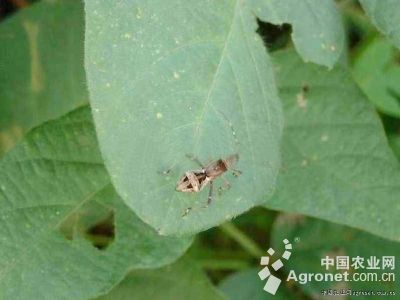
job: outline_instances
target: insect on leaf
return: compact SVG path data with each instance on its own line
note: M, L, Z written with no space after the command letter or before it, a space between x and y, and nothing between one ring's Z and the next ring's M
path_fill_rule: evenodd
M273 193L276 178L280 163L279 148L282 125L281 109L276 93L271 64L261 39L256 33L257 25L255 18L243 1L190 1L176 0L167 2L154 0L150 1L123 1L116 4L105 1L86 1L86 68L95 122L101 150L114 185L123 199L137 214L140 218L163 234L192 234L219 224L261 203ZM187 154L193 154L204 164L236 153L240 156L236 167L244 173L237 178L227 171L224 177L231 183L231 188L215 195L215 199L209 207L203 208L207 201L207 189L199 193L182 193L175 190L176 183L186 171L200 168L197 164L187 158ZM223 185L223 178L218 178L215 183L216 190ZM188 207L192 208L190 213L182 217Z

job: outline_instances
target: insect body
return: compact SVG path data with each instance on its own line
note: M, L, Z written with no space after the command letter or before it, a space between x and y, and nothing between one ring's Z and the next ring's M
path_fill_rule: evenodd
M209 196L208 194L207 207L212 200L213 192L213 181L230 169L236 177L238 175L242 172L233 169L239 158L238 154L234 154L229 156L224 159L219 159L210 163L205 166L196 158L189 156L187 156L198 164L202 169L188 171L181 177L176 186L176 190L180 192L200 192L205 186L210 185ZM191 209L189 208L187 211Z

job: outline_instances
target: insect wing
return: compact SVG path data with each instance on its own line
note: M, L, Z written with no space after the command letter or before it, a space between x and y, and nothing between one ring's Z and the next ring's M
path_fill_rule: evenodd
M201 190L204 186L205 183L206 185L206 177L205 173L201 170L202 171L190 171L185 173L178 182L176 186L176 190L182 192L197 192Z

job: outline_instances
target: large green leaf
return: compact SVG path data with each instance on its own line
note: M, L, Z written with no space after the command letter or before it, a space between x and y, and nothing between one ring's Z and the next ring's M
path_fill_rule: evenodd
M257 25L254 16L241 1L185 1L181 0L167 1L154 0L150 1L122 1L117 4L105 1L86 1L86 67L96 128L105 163L116 189L126 203L137 213L140 218L163 234L190 234L212 227L261 203L273 193L277 174L280 163L279 150L282 122L280 104L277 97L270 62L262 42L255 32ZM207 188L199 193L182 193L175 191L175 185L185 171L199 168L185 154L193 154L204 162L225 157L233 153L238 153L240 157L237 167L244 173L236 179L229 173L225 178L230 181L232 187L221 194L214 192L214 200L209 207L204 208L207 198ZM219 178L216 182L216 189L224 184ZM183 215L188 206L193 208L187 215ZM168 169L170 173L166 176L159 173Z
M83 64L83 47L84 31L83 6L80 0L57 0L53 1L43 1L27 8L0 23L0 150L0 155L13 146L27 130L45 121L59 116L88 101Z
M385 39L377 39L367 46L355 60L353 71L356 80L369 99L374 103L379 110L396 117L400 117L400 66L396 63L398 53Z
M380 121L375 111L355 84L345 69L337 68L329 72L320 67L304 63L293 53L284 52L276 55L278 84L283 102L286 121L283 142L283 165L278 181L277 192L273 199L267 202L266 207L291 212L296 212L359 228L390 239L400 240L400 204L399 200L400 190L400 166L389 147Z
M164 268L152 270L136 270L132 272L114 289L107 295L99 298L96 300L129 300L133 299L138 300L184 300L188 299L195 300L221 300L226 299L219 291L212 286L207 277L194 263L187 259L181 259L181 260Z
M393 43L396 47L400 49L400 4L398 0L359 0L362 6L365 11L377 28L389 38Z
M264 267L260 267L259 269L251 269L234 273L225 279L220 283L219 287L229 300L266 300L270 299L281 300L291 300L296 299L287 289L284 285L284 283L282 283L275 295L268 294L264 289L265 281L261 281L257 273Z
M156 232L137 218L125 205L113 190L99 152L89 109L84 107L56 121L50 122L30 132L24 141L6 154L0 164L0 299L87 299L105 292L122 279L126 272L132 268L158 267L168 263L180 256L190 244L190 240L160 237ZM115 216L116 239L104 250L98 250L80 235L74 235L72 240L66 239L61 231L68 219L91 203L104 207Z
M338 273L346 271L349 273L349 279L353 279L352 277L354 273L377 273L379 281L382 273L394 273L396 279L400 274L395 261L395 269L388 268L382 269L382 256L395 256L397 260L400 249L400 244L382 239L361 231L319 220L308 218L298 215L290 215L281 215L276 221L273 232L273 238L274 249L280 249L283 239L288 239L293 242L293 248L291 257L284 265L285 279L291 270L294 270L297 276L301 273ZM394 281L381 281L379 282L371 280L365 281L314 281L306 283L289 281L290 284L297 284L307 294L313 298L321 297L321 291L332 289L336 290L371 291L375 292L380 291L398 291L399 284ZM359 256L365 261L362 264L364 268L352 266L347 270L336 270L336 266L330 266L327 271L325 266L321 266L321 259L327 256L334 259L338 256L349 256L349 263L354 264L353 258ZM380 269L376 270L367 269L371 256L375 256L379 261L379 265ZM346 299L380 299L386 297L356 296L347 296Z
M278 25L286 23L292 24L293 28L292 39L297 50L303 59L307 62L312 62L330 67L331 68L339 59L345 49L345 37L342 20L333 0L306 0L302 1L294 0L248 0L251 4L256 14L261 20Z

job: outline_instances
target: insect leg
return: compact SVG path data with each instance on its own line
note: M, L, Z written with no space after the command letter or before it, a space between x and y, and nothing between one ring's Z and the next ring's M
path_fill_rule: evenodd
M157 171L158 174L161 175L167 176L171 174L173 170L176 165L176 162L174 162L168 169L164 170Z
M209 194L208 196L206 208L212 201L213 193L213 181L210 181L210 185Z
M218 192L220 196L224 190L226 190L230 189L231 185L227 179L223 176L220 177L223 179L224 182L223 185L218 188Z

